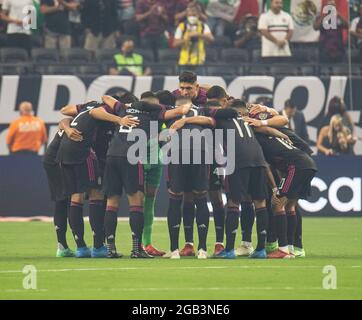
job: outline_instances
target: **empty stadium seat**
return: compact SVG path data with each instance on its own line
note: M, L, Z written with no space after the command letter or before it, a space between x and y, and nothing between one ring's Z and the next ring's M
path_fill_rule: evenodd
M102 70L101 66L97 64L93 64L89 65L83 65L79 67L79 72L82 74L87 74L98 75L102 73L103 73Z
M247 71L247 74L250 75L270 75L270 69L268 65L259 64L257 65L250 65Z
M212 63L219 62L219 50L217 48L207 47L206 50L206 62L210 62Z
M78 68L72 65L69 65L58 64L54 65L46 65L48 66L42 65L36 65L34 69L36 70L34 71L41 74L52 75L70 75L77 74L78 72Z
M162 49L160 50L159 51L159 61L163 63L166 62L177 63L179 59L179 50L175 49Z
M34 48L36 49L32 49L31 54L33 61L37 63L55 63L59 61L59 51L56 49L38 48Z
M286 76L290 76L297 75L299 70L297 69L299 68L291 64L271 64L269 68L271 75L276 76L274 75Z
M236 66L228 65L211 65L207 66L206 65L206 69L207 75L212 76L235 76L237 73L237 68L234 67Z
M141 56L142 54L143 60L146 64L148 62L152 63L154 60L153 54L150 50L142 49L136 49L135 52L136 53L140 54Z
M226 36L215 36L214 41L209 44L210 47L225 48L233 47L232 46L232 42L230 38Z
M5 63L7 64L0 64L0 75L18 75L27 73L27 68L25 65L19 64L11 64Z
M24 62L28 61L28 54L26 50L18 48L4 48L0 49L0 61L2 62L9 63Z
M310 65L300 65L299 68L299 74L305 76L311 76L316 74L315 67L316 66Z
M93 52L82 48L71 48L69 49L63 49L60 51L61 59L66 62L73 63L78 63L91 62L93 56Z
M164 76L168 75L172 76L176 74L177 74L176 69L177 68L173 65L157 64L151 64L146 66L151 67L152 75L159 76Z
M253 50L252 51L252 62L255 63L261 62L261 50L259 49L255 49Z
M117 49L98 49L95 53L95 57L98 62L101 63L112 63L114 60L114 55L118 53L120 51Z
M346 77L349 73L349 70L348 65L342 64L336 64L334 65L320 65L319 70L321 72L319 72L321 76L342 75L345 75Z
M299 48L294 48L292 51L292 57L293 61L301 63L305 62L314 63L318 63L319 61L319 49L314 47L297 47Z
M249 54L247 50L232 48L228 48L230 49L223 49L221 52L221 60L226 63L229 63L234 64L234 63L238 64L243 63L247 63L249 60Z

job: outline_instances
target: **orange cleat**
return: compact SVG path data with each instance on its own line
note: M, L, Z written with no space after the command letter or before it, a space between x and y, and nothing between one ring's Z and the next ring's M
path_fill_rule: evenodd
M157 255L157 257L165 255L165 252L162 251L157 249L156 248L151 245L153 244L150 244L145 247L145 251L150 255L156 257Z
M186 243L184 247L180 252L180 256L195 256L195 252L194 247L192 244L188 243Z
M287 259L294 258L290 254L283 251L279 249L268 254L267 257L270 259Z
M220 243L216 243L215 246L213 256L218 256L220 252L221 252L225 249L224 245Z

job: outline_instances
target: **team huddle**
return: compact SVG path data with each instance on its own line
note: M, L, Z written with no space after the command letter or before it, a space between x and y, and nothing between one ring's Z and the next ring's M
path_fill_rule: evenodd
M117 215L123 191L127 196L132 242L131 258L152 258L156 256L178 260L182 256L196 256L200 259L208 258L207 248L210 214L214 217L216 241L212 257L217 258L232 259L239 256L261 259L267 258L280 259L306 256L302 242L302 219L297 207L299 199L306 199L310 192L312 180L317 170L307 143L287 127L288 119L272 108L254 104L230 97L224 89L218 86L200 86L194 73L186 71L179 76L179 88L174 91L144 92L139 99L131 93L123 93L118 96L103 96L100 102L92 101L84 104L63 106L61 113L68 117L59 122L59 131L48 147L43 162L48 178L51 195L55 202L54 223L58 242L57 257L100 258L119 258L123 256L116 248ZM152 245L152 229L156 196L161 182L162 170L165 170L169 198L167 216L170 245L169 252L163 252ZM89 206L89 219L93 236L93 247L89 249L84 239L83 207L86 198ZM68 220L76 245L75 253L68 247L66 236ZM242 235L242 244L235 249L235 241L240 220ZM181 222L184 228L185 246L180 250L179 242ZM255 250L252 245L252 232L256 220L257 244ZM198 234L198 248L194 248L194 226L195 220ZM208 199L213 207L210 213ZM223 193L227 200L224 205Z

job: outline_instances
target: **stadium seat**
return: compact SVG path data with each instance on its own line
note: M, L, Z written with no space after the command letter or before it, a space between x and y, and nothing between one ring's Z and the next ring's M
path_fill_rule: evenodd
M293 61L300 63L306 62L315 63L319 62L319 49L314 47L297 47L299 48L294 48L292 51L292 57Z
M210 47L221 48L228 48L232 47L232 42L230 38L231 37L223 36L215 36L215 37L214 41L209 44Z
M103 74L101 66L97 64L91 64L89 65L83 65L79 67L79 71L81 74L85 74L100 75L102 72Z
M32 48L31 54L33 61L37 63L55 63L59 61L59 53L57 49L56 49L37 48L33 49Z
M261 62L262 58L261 57L261 50L259 49L254 49L252 52L252 62L255 63Z
M176 74L176 70L175 65L159 64L147 64L147 67L150 67L152 72L152 75L158 76L163 75L161 76L171 75L171 76Z
M235 66L227 65L209 65L211 66L206 66L206 69L207 75L212 76L235 76L237 73L237 68L233 67Z
M152 63L154 61L154 57L152 52L150 50L142 49L138 49L138 47L135 51L135 53L137 53L143 56L143 60L146 64L147 62Z
M18 48L4 48L0 49L0 61L2 62L9 63L24 62L28 61L28 54L26 50Z
M206 50L206 62L209 63L209 62L212 63L220 62L219 57L219 50L217 48L207 47Z
M250 65L247 71L247 75L270 75L270 69L268 65L259 64L257 65Z
M91 62L93 55L92 51L87 50L82 48L72 48L68 49L64 49L60 51L61 59L65 62L74 63L78 63Z
M25 65L19 64L11 64L5 63L7 64L0 64L0 75L18 75L27 73L27 68Z
M98 49L95 53L95 57L98 63L112 63L114 60L114 55L118 53L120 51L117 49Z
M162 49L160 50L159 51L159 61L162 62L166 62L177 63L179 59L179 50L175 49Z
M291 64L275 64L275 63L270 66L270 71L271 75L290 76L297 75L298 73L298 67L295 66Z
M77 66L69 65L56 64L56 65L43 66L41 65L36 66L35 69L36 72L41 74L56 75L70 75L77 74L78 70Z
M348 65L342 64L337 64L335 65L320 65L320 72L319 72L321 76L342 75L348 76L349 70Z
M226 63L234 64L247 63L249 60L249 54L247 50L232 48L228 48L230 49L223 49L221 52L221 60Z
M299 68L299 74L305 76L311 76L316 74L315 67L316 66L310 65L300 65Z

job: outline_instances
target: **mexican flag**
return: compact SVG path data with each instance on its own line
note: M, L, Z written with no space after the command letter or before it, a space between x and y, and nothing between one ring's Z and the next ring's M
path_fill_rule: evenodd
M230 22L234 21L234 19L238 11L240 4L240 0L209 0L206 12L208 16L213 17L221 18L225 20Z
M293 42L317 42L319 39L320 32L313 29L313 24L315 20L316 16L320 14L322 7L322 0L283 0L283 10L287 12L292 16L294 24L294 31L293 36L291 40ZM267 0L267 9L270 5L270 0Z

